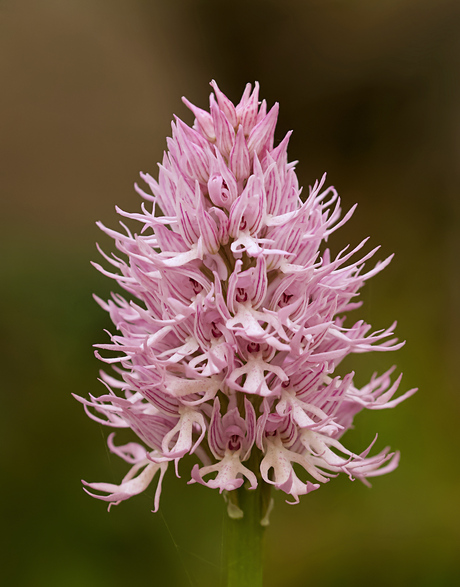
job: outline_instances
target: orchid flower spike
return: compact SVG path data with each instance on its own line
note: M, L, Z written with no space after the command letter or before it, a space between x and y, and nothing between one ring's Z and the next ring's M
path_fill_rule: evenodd
M148 174L140 174L149 191L135 187L144 200L139 214L117 210L121 216L141 223L138 235L124 226L120 233L99 224L123 256L103 256L114 269L97 268L127 291L127 298L115 293L109 301L96 300L109 314L117 330L108 343L97 345L96 357L114 369L115 375L101 374L106 390L100 397L78 398L92 419L113 428L132 428L139 441L119 446L109 434L108 449L132 466L120 484L83 482L88 494L115 505L145 490L157 477L154 508L158 510L162 479L171 460L179 475L179 460L193 454L189 481L230 493L245 483L249 489L266 483L286 493L291 504L340 473L364 481L397 468L399 455L386 449L370 457L371 445L357 455L342 445L341 438L361 410L390 409L417 391L413 389L395 398L400 376L392 384L390 371L374 377L361 389L355 385L353 372L343 376L334 374L339 362L350 353L397 350L402 346L393 336L393 327L375 332L362 320L345 327L345 314L359 307L358 292L364 282L389 264L391 256L363 273L364 265L378 249L362 254L366 240L334 257L324 245L330 235L351 217L354 207L341 218L340 198L334 188L324 188L325 176L302 199L294 164L287 161L289 134L275 146L274 140L279 104L269 109L258 100L259 84L248 85L236 107L213 82L209 113L182 99L196 117L192 128L176 117L157 180Z

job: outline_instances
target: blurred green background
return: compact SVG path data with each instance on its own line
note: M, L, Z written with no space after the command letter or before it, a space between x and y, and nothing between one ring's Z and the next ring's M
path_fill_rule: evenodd
M346 445L361 451L379 431L378 449L389 444L403 453L397 472L375 480L372 490L341 477L289 507L278 494L267 538L266 587L391 585L452 586L460 580L460 541L458 431L460 396L458 392L459 315L460 2L453 0L237 0L232 2L160 0L4 0L0 2L0 40L1 306L2 408L0 418L2 548L1 575L5 585L22 587L155 585L204 587L219 585L223 508L219 494L200 486L187 486L189 463L182 466L183 479L167 474L159 514L151 514L153 490L106 512L105 504L85 496L79 480L118 482L128 467L106 453L106 430L88 419L71 395L103 392L91 344L102 341L110 320L91 298L92 291L106 296L113 285L90 267L89 260L97 260L96 239L108 250L113 245L96 230L95 220L116 226L115 204L134 212L141 204L132 187L141 169L156 175L174 112L191 125L192 117L180 101L181 95L206 108L212 77L233 100L238 100L246 82L258 80L269 105L281 102L277 139L293 128L289 159L297 159L300 182L307 187L325 172L342 196L345 210L358 201L356 216L331 241L333 250L371 235L371 245L382 244L379 259L396 252L392 265L363 289L364 308L354 313L381 329L398 318L398 335L408 343L399 353L352 357L343 368L356 369L358 384L396 362L404 374L402 391L418 385L420 392L394 410L362 414L347 436Z

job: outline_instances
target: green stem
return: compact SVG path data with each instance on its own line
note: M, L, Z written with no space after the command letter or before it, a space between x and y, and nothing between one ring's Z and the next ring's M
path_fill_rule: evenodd
M241 516L238 518L226 516L224 545L225 550L227 578L226 587L263 587L263 544L264 532L267 521L267 515L270 505L270 492L271 486L260 480L258 486L255 490L246 489L244 486L227 494L228 502L228 510L230 514Z

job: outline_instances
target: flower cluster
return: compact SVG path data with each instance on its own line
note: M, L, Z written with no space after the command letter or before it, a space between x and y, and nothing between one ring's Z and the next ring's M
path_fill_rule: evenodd
M344 313L361 306L355 296L365 281L388 265L390 257L364 274L363 265L378 249L357 256L367 239L351 250L345 249L334 258L323 244L353 214L354 207L341 219L340 200L334 188L323 189L324 177L303 200L293 164L286 160L290 133L274 148L278 103L267 112L266 102L258 99L258 84L248 85L236 107L213 82L209 113L184 100L196 118L192 129L176 117L157 181L148 174L141 174L152 194L135 187L144 200L141 213L127 213L118 209L119 214L143 224L139 235L124 226L122 234L99 225L112 238L123 257L102 255L116 270L115 274L95 265L102 273L115 279L129 294L130 301L115 293L109 301L96 300L109 314L117 330L109 344L96 345L112 356L96 356L113 367L119 377L101 374L108 392L99 397L79 398L91 419L114 428L131 428L143 443L114 444L114 432L108 436L108 449L133 466L120 484L85 483L88 493L113 505L143 491L159 472L154 506L158 510L161 482L170 461L174 461L177 475L180 458L193 452L199 462L192 467L190 481L231 492L246 481L252 489L260 483L270 484L292 496L294 502L340 472L362 480L394 470L399 456L386 450L368 457L372 445L359 455L349 451L339 440L360 410L394 407L416 390L393 399L401 377L391 384L389 370L360 389L353 384L354 373L341 377L333 374L338 364L349 353L396 350L401 346L392 336L392 328L370 333L370 326L361 320L346 328Z

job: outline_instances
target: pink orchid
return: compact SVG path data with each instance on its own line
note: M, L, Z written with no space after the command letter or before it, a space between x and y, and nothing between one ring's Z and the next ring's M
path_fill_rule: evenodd
M114 368L119 377L101 374L108 392L98 398L80 399L91 419L115 428L131 428L142 442L115 446L112 433L108 440L109 450L133 466L120 485L84 482L88 493L113 505L143 491L160 472L154 503L157 511L162 479L170 461L177 463L189 453L200 461L192 467L190 481L231 492L247 481L251 489L262 483L272 484L299 502L299 496L311 492L340 472L362 480L394 470L400 457L386 449L374 456L368 456L373 443L361 454L353 454L339 441L360 410L391 408L414 393L414 389L393 400L401 377L391 384L391 369L359 390L354 383L354 374L333 375L339 362L350 353L396 350L403 345L393 338L393 328L374 332L362 320L345 327L345 313L361 306L355 299L364 282L388 265L391 256L363 274L363 266L378 249L359 255L367 240L333 258L323 245L331 234L351 217L355 207L341 218L340 198L334 188L323 189L324 176L303 200L293 164L286 159L290 132L275 148L274 137L279 104L270 109L258 100L259 85L248 86L236 107L213 82L209 113L184 100L196 118L192 129L176 117L157 181L148 174L140 174L152 193L135 188L146 201L139 213L117 212L142 224L139 234L114 231L98 224L112 238L123 257L103 255L116 272L95 266L129 293L129 301L115 293L108 302L95 298L109 314L117 330L108 343L96 346L103 351L115 351L116 356L96 356Z

